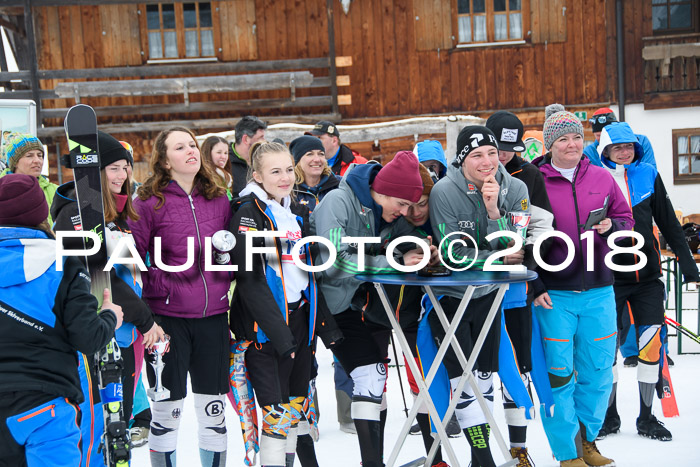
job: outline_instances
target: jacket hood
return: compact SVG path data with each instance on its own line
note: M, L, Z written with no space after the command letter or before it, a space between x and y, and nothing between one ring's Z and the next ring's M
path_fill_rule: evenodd
M50 238L41 230L22 227L0 227L0 270L4 271L0 276L0 287L10 287L29 282L41 276L56 263L56 249L55 240Z
M50 207L50 214L53 220L57 219L61 211L67 206L77 201L75 193L75 188L74 181L70 181L58 187L52 204Z
M416 154L420 163L427 161L434 160L442 164L441 173L437 174L439 178L445 177L448 165L444 151L440 142L433 140L427 140L418 143L415 147L413 152Z
M380 164L358 164L348 170L344 176L344 180L349 186L362 204L363 205L374 210L378 209L381 214L381 207L375 203L371 196L371 185L374 179L382 167Z
M632 163L638 162L643 156L644 152L642 147L628 123L624 122L613 122L603 128L597 150L602 162L611 167L617 165L609 159L604 153L605 149L609 146L616 144L627 143L634 143L635 153Z

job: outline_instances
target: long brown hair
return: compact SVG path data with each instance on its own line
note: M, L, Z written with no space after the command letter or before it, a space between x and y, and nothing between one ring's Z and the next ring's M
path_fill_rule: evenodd
M148 178L138 190L138 195L141 200L146 200L153 196L157 197L159 201L154 209L159 209L165 204L165 198L161 191L172 181L170 170L165 168L167 161L167 151L166 140L169 135L174 132L183 132L190 135L199 149L195 136L191 130L185 127L175 126L161 132L154 141L153 150L149 166L151 174ZM225 195L225 190L217 184L216 179L219 176L210 168L212 164L201 163L200 168L194 179L194 185L205 198L209 200Z
M218 175L221 175L216 170L218 167L212 162L211 155L213 149L217 144L222 143L228 148L230 148L228 141L222 137L218 136L209 136L202 144L200 151L203 164L208 164L213 171ZM221 169L224 174L224 178L217 177L220 186L224 188L228 188L228 184L232 182L230 155L226 162L225 166Z
M101 184L103 196L103 206L105 222L110 222L117 219L137 221L140 217L133 208L131 188L132 184L131 178L127 173L127 177L122 186L120 194L127 196L127 200L124 208L121 213L117 211L116 202L114 197L109 188L105 167L101 171Z

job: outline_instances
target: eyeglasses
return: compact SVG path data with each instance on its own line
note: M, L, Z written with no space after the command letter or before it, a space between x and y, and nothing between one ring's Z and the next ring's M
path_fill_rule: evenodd
M598 123L601 124L616 122L617 121L614 115L598 115L600 116L595 116L588 120L591 125Z

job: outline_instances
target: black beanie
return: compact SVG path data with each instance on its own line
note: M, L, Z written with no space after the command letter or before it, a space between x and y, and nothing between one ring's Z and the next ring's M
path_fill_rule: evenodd
M100 160L100 168L103 169L108 165L120 160L125 160L128 162L131 160L130 155L126 148L117 140L113 136L98 130L98 141Z
M483 146L492 146L498 149L498 143L493 132L488 128L483 126L471 125L463 128L458 135L457 140L457 151L455 159L452 164L456 167L460 167L469 153L473 150Z
M325 151L324 147L320 139L314 136L304 135L293 140L290 144L289 148L296 165L306 153L315 150Z

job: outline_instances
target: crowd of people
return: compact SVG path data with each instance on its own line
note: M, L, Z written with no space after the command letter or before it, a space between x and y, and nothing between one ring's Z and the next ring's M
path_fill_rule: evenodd
M290 142L266 141L266 122L246 115L236 124L234 141L211 135L200 145L190 129L173 126L154 139L148 179L135 182L131 145L99 131L99 150L107 253L113 259L130 257L117 243L127 241L148 267L142 272L133 264L116 264L100 310L90 290L86 267L77 257L56 258L55 232L83 229L73 181L57 187L41 174L45 148L34 135L12 134L3 145L6 168L0 175L0 358L0 465L104 466L100 445L104 422L92 355L115 336L121 349L124 415L131 424L132 447L148 443L152 467L176 466L179 424L189 387L193 395L202 467L227 465L226 399L233 401L230 363L232 343L243 343L245 366L261 415L259 445L261 466L318 466L314 448L316 352L318 337L333 352L339 425L342 430L356 434L363 467L383 467L388 349L393 331L375 287L356 278L357 274L396 274L393 264L483 268L492 254L509 249L495 264L522 265L539 276L518 291L520 302L499 309L472 370L489 407L493 405L501 339L510 339L523 387L530 389L533 344L543 349L555 409L541 418L554 457L565 467L610 466L615 462L600 453L595 440L619 432L620 419L616 409L616 354L621 345L637 349L640 408L637 433L654 440L671 441L672 435L651 412L665 353L664 297L655 224L678 256L685 281L698 282L700 277L657 169L649 141L603 107L590 120L597 141L584 149L583 123L560 104L547 106L539 158L526 162L523 124L514 113L498 111L481 126L465 126L456 139L456 153L449 161L439 141L426 140L397 153L385 166L368 160L342 143L336 124L324 120ZM458 399L454 418L447 426L449 436L466 436L472 466L496 466L489 444L490 426L469 384L458 392L464 369L451 347L442 360L451 397ZM419 286L387 285L388 299L414 355L420 361L419 324L439 346L446 334L430 300ZM454 334L463 353L470 354L497 294L495 284L476 288ZM505 386L502 391L512 457L522 466L532 466L526 435L529 421ZM161 379L170 397L148 403L141 378L146 350L168 338ZM238 269L208 268L210 237L227 230L236 240L228 261ZM440 307L452 320L465 294L466 286L435 287ZM413 432L421 434L428 454L435 436L426 407L421 406ZM505 230L524 235L523 248L514 250L512 241L487 236ZM427 244L403 243L387 258L388 243L402 236L416 236ZM613 234L617 262L631 270L612 270L605 263ZM309 235L324 237L332 247L315 243L296 244ZM447 467L440 448L429 462L434 467ZM63 239L65 249L83 249L82 239ZM585 225L590 212L607 209L593 225ZM412 394L418 395L417 376L407 371ZM512 219L525 216L531 220L526 231ZM155 385L155 369L146 364L148 384ZM542 339L532 339L535 320ZM330 264L324 271L311 272L317 264Z

